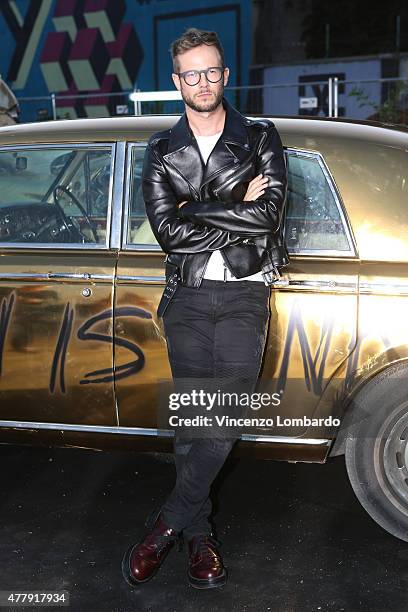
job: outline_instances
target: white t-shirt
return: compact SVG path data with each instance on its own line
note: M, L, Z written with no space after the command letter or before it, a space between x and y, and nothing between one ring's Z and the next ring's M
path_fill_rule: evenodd
M252 275L238 279L232 274L226 266L220 250L215 250L211 255L208 261L206 269L203 278L214 280L219 280L236 281L247 280L265 282L260 271ZM205 165L206 164L209 156L222 133L222 131L210 136L195 136Z

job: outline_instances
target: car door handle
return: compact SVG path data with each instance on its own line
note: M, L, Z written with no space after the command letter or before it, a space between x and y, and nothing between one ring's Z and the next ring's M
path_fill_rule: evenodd
M80 281L96 281L113 282L114 278L113 274L94 274L85 272L83 273L59 272L51 272L47 273L48 280L61 281L69 280Z

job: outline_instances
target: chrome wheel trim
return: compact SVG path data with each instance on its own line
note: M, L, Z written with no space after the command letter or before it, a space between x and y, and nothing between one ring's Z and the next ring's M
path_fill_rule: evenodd
M374 446L374 464L377 477L380 486L383 492L391 503L403 514L408 515L408 402L401 407L399 407L397 416L394 411L385 421L380 430Z

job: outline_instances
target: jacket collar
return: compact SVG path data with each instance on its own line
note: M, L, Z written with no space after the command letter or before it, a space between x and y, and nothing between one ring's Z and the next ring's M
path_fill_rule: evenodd
M224 129L220 138L224 142L238 145L245 148L249 148L249 143L247 131L244 124L245 119L243 115L238 111L223 97L222 102L223 106L226 111ZM171 130L168 149L169 154L185 146L190 146L194 138L193 133L189 125L186 113L185 111L180 119Z
M200 189L216 175L227 169L248 156L249 150L249 141L248 134L245 124L245 117L238 111L223 97L222 102L226 112L224 129L209 158L206 166L204 166L196 139L189 125L185 112L171 130L169 140L167 153L163 156L191 186L195 192L198 200L200 196Z

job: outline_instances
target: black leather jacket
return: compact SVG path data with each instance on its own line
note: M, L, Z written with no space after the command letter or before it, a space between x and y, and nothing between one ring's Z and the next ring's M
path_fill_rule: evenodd
M272 121L262 119L248 120L223 98L223 104L226 111L224 130L211 153L205 167L197 143L191 130L185 112L172 129L156 133L150 138L144 160L142 186L147 215L158 243L167 254L166 276L179 266L183 284L196 287L200 286L208 260L214 250L220 249L226 266L238 279L267 269L271 262L278 267L288 264L287 253L283 242L281 225L287 186L287 174L281 139ZM261 198L254 201L242 201L250 181L260 173L269 178L269 184ZM182 201L188 201L180 209L177 205Z

